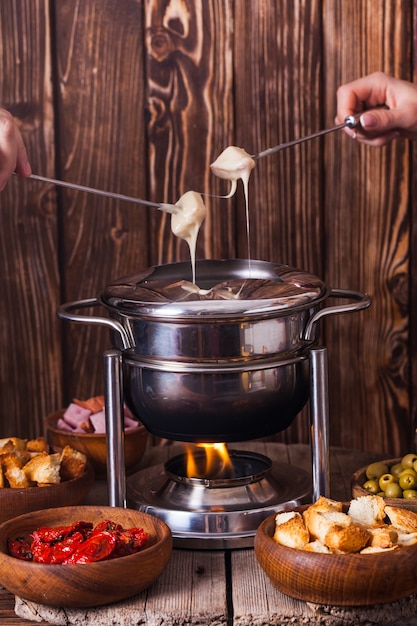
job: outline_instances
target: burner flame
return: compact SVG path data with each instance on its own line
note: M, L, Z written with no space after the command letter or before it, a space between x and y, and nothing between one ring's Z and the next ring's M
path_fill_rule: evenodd
M212 479L216 478L233 477L234 473L234 467L228 451L226 443L214 443L199 443L194 445L203 450L205 454L194 454L193 450L190 446L187 450L186 467L186 474L188 478L208 478Z

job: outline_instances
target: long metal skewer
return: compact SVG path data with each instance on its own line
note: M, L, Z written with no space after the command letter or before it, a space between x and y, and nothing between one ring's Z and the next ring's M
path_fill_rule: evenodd
M166 203L157 203L117 193L109 192L90 187L64 181L35 174L31 174L28 178L39 181L44 182L71 189L90 193L124 201L143 205L155 208L162 211L173 214L178 212L178 207L172 204Z
M178 208L175 205L167 203L157 203L126 195L102 190L65 181L35 174L31 174L28 178L39 181L50 183L59 186L115 199L128 202L139 204L155 208L164 212L174 214L178 212ZM359 125L359 119L362 113L346 116L344 122L331 128L321 130L307 136L269 148L251 156L254 159L259 159L277 152L326 134L331 133L346 127L353 129Z
M347 116L343 123L330 128L321 130L309 135L269 148L251 156L254 159L259 159L277 152L302 143L323 135L348 127L352 129L359 125L359 119L363 112L359 113L359 114Z

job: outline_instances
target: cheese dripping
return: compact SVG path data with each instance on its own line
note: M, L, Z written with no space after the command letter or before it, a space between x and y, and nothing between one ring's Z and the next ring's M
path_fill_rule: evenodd
M223 179L231 181L231 188L227 198L233 196L236 191L237 185L237 181L241 178L244 188L245 202L246 222L248 249L248 259L250 264L250 244L249 221L248 188L250 174L255 165L255 161L244 149L234 146L228 146L210 166L211 170L213 174Z
M199 193L193 191L189 191L182 195L175 205L179 210L171 215L171 229L174 235L186 241L189 247L192 267L192 280L195 285L195 257L197 236L202 223L206 215L206 209L202 197Z

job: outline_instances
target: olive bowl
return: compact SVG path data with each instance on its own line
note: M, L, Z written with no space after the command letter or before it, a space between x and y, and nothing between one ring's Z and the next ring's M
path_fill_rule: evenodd
M411 595L417 592L417 571L415 565L417 557L417 545L395 550L385 553L363 554L331 554L317 553L286 547L277 543L273 538L275 527L275 515L271 515L262 522L256 533L254 543L255 554L259 564L266 574L274 587L287 596L307 602L336 606L364 606L392 602ZM301 513L310 505L305 505L292 509ZM348 504L344 504L344 512L348 510Z
M57 427L58 420L64 415L65 409L61 409L47 416L45 420L46 436L49 444L54 447L63 448L68 445L86 455L93 467L97 478L105 478L107 475L107 454L106 433L81 433L64 430ZM148 432L141 422L139 422L136 428L126 430L124 439L125 445L125 461L126 473L130 474L134 471L142 458L146 448Z
M356 471L351 478L351 483L352 497L357 498L363 496L369 495L369 493L363 486L367 479L366 474L367 465ZM417 499L395 498L384 498L386 505L405 508L417 513ZM396 458L380 461L390 468L401 461L401 458Z
M0 527L0 583L10 592L28 601L56 607L81 608L99 606L116 602L133 596L150 586L160 575L169 561L172 551L172 538L170 529L163 521L146 513L128 509L103 506L73 506L28 513L3 523ZM25 537L40 527L68 526L77 521L91 522L95 525L105 520L110 520L127 528L142 527L149 535L148 541L145 547L135 554L112 559L88 563L66 564L47 564L21 560L10 555L7 546L8 540L21 536Z

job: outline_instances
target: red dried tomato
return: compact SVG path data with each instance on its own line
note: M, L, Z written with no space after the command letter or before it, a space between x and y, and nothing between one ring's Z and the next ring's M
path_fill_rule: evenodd
M24 560L31 560L42 563L56 564L85 563L114 558L135 553L145 546L149 535L141 528L124 529L121 525L109 520L105 520L94 526L90 522L79 521L69 526L51 527L42 527L34 531L31 536L32 540L28 541L21 537L8 541L8 547L11 555Z
M116 535L108 531L102 531L93 534L87 539L64 561L64 564L85 563L93 562L107 559L112 554L117 542Z
M51 543L45 542L39 539L35 539L32 541L31 548L33 556L33 560L40 563L45 563L54 564L63 563L76 550L85 543L85 538L84 534L78 531L60 540L57 540Z
M31 543L23 537L16 537L18 538L8 540L8 547L9 553L14 557L23 560L33 561L33 555L31 549Z

